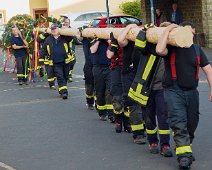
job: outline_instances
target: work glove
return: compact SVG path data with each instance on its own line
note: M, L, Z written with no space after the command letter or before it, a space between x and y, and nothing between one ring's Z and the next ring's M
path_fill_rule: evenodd
M97 42L99 39L95 33L94 33L93 37Z
M147 31L147 29L152 28L156 27L155 26L154 24L150 23L149 24L145 24L143 30L143 31Z
M136 38L137 39L141 41L146 41L146 32L145 32L141 30L141 32L140 30Z
M80 32L80 36L82 37L82 33L84 29L88 28L88 26L83 26L78 28Z
M140 31L139 32L136 38L135 43L135 47L141 48L145 48L146 46L146 32L142 30Z
M118 46L119 48L118 43L118 42L115 38L113 34L113 32L111 32L110 35L111 44L109 45L108 49L112 52L116 53L118 50Z

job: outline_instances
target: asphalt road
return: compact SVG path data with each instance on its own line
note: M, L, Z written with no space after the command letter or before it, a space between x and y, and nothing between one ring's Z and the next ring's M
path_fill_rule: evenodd
M131 134L124 133L116 134L114 130L114 125L107 122L102 122L99 120L96 111L87 111L85 100L83 74L82 70L84 61L82 51L82 46L77 46L77 63L74 72L74 82L69 85L69 99L65 101L58 97L57 91L52 91L48 89L47 82L31 83L30 85L21 87L17 85L14 74L6 73L0 73L0 170L74 170L178 170L176 157L170 158L164 158L160 155L151 155L148 151L148 145L140 146L133 143ZM212 133L211 129L212 111L212 103L209 103L207 99L209 89L203 74L201 73L199 89L200 93L200 109L201 113L199 126L196 133L196 138L194 141L193 148L196 159L192 166L193 170L212 170ZM212 54L209 49L207 54Z

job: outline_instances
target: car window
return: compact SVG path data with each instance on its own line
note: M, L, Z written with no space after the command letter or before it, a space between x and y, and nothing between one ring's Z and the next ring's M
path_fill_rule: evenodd
M79 16L73 21L86 21L86 14L84 14Z
M90 14L86 14L86 21L90 21L93 20L93 19L101 16L99 13L88 13Z
M104 17L107 17L107 13L105 12L101 12L100 15Z
M132 17L121 17L120 19L122 24L124 24L129 21L136 24L140 24L140 20L137 19Z
M113 25L116 24L120 24L119 18L118 17L114 17L109 19L109 24ZM106 24L108 24L108 21L106 21Z
M90 26L97 27L98 25L101 21L101 19L97 19L93 20L90 24Z

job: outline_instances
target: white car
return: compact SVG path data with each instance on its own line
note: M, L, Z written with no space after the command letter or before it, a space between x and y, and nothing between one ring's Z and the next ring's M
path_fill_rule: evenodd
M70 19L71 23L70 22L71 27L76 28L78 28L84 26L88 26L93 19L99 17L105 17L107 16L107 12L103 11L90 11L92 12L88 12L74 13L69 13L62 16L64 16L68 17Z

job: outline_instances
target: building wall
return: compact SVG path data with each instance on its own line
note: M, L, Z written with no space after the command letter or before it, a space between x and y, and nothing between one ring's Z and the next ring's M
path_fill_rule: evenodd
M206 34L208 47L211 48L212 48L212 1L210 0L202 0L202 13L203 19L202 17L203 23L203 30Z
M182 12L184 21L190 21L194 23L197 27L199 32L202 32L203 30L202 13L202 4L201 0L178 0L178 6L179 8ZM167 17L167 19L171 10L172 0L155 0L154 9L159 8L164 12ZM145 11L147 14L146 18L147 17L146 21L149 22L150 22L150 4L149 0L146 0L146 9ZM189 7L188 5L189 3Z
M48 4L47 0L29 0L29 3L30 15L33 16L33 9L42 9L47 8L48 10Z
M96 11L106 11L106 1L104 0L74 0L70 2L68 1L63 2L65 3L59 3L58 0L49 0L49 15L57 18L58 16L62 14L79 12ZM119 5L123 2L127 1L125 0L109 0L110 12L113 14L120 14L121 12L120 8L119 10ZM134 1L132 0L126 0L129 1Z
M182 11L183 15L183 20L186 21L190 21L194 23L197 29L196 28L197 34L197 39L199 44L204 45L205 43L205 39L207 40L207 44L208 44L208 40L210 40L212 45L212 32L211 35L211 40L207 38L209 38L209 30L212 30L212 1L210 0L178 0L178 6L181 11ZM172 0L154 0L155 4L154 5L154 9L159 8L164 12L167 17L171 10ZM150 2L149 0L145 0L142 5L143 9L143 19L145 23L151 22L150 21L151 17L150 16ZM208 28L209 25L210 27L210 23L208 22L211 18L211 27ZM208 11L211 10L211 12Z

